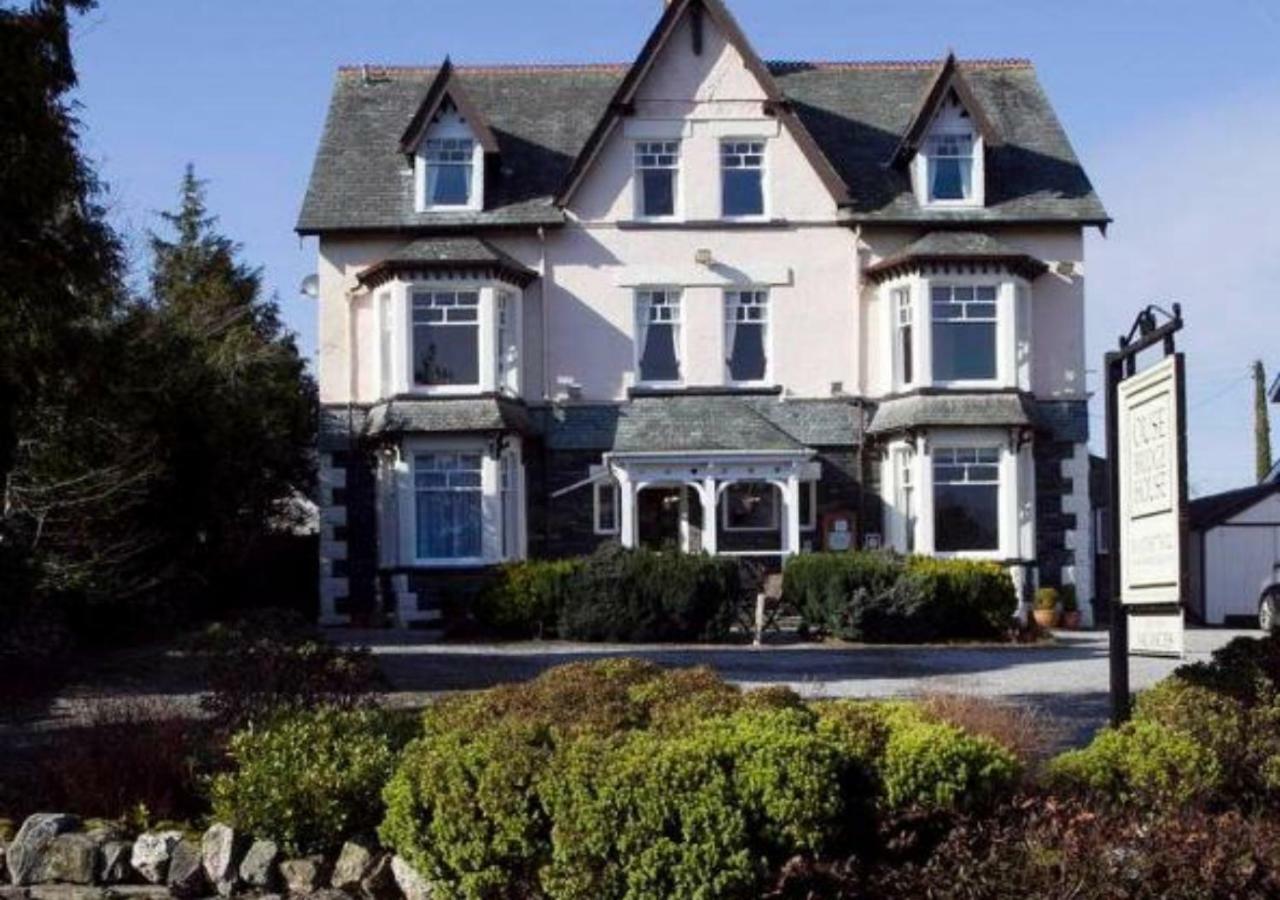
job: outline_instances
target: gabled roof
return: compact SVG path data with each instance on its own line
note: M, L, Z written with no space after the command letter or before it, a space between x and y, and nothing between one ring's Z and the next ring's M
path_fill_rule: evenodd
M400 137L440 71L435 68L344 67L339 73L297 228L303 234L346 231L552 226L564 222L564 214L554 201L629 70L627 65L453 67L452 82L462 86L475 108L482 111L499 146L501 165L486 166L484 211L418 212L413 208L412 171L401 150ZM942 210L920 207L906 171L885 165L921 107L920 99L937 77L937 62L775 62L765 65L786 102L849 189L845 213L851 221L935 224L1054 222L1105 224L1108 219L1029 63L1021 60L958 61L958 68L1003 140L987 153L985 207Z
M948 52L922 98L918 108L888 162L895 167L908 163L918 150L920 143L941 106L950 94L954 91L988 148L999 146L1000 136L985 112L982 102L970 89L953 52Z
M592 131L574 162L557 197L557 204L564 206L598 154L619 118L630 110L637 91L655 60L675 32L678 24L686 14L708 16L741 57L747 70L754 76L765 95L766 112L777 117L795 141L801 151L837 204L848 201L848 187L793 110L770 72L721 0L668 0L663 13L636 59L629 68L610 101L603 116Z
M450 59L447 57L423 97L418 109L401 137L401 152L413 155L434 117L446 99L450 100L468 125L476 139L486 153L499 153L499 145L482 112L471 103L466 92L454 74L455 70Z
M973 262L1000 265L1030 280L1038 277L1047 270L1047 265L1042 261L1007 245L988 234L972 231L948 231L931 231L898 251L868 267L867 274L874 281L888 277L898 272L922 265Z
M482 270L524 286L537 277L536 272L483 239L467 236L442 236L417 239L406 244L384 259L362 271L358 277L359 282L366 287L375 287L400 272L414 272Z
M1188 503L1189 527L1193 530L1202 530L1216 526L1247 510L1258 502L1280 491L1280 483L1264 483L1194 499Z

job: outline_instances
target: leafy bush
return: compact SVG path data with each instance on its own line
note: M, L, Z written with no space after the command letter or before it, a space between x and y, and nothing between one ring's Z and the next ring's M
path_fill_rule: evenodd
M1009 704L971 695L938 692L925 695L920 702L920 708L927 717L953 725L968 733L989 738L1012 753L1024 767L1037 763L1045 757L1057 738L1057 729L1044 717L1031 708Z
M1059 592L1057 588L1050 586L1044 586L1037 588L1034 598L1034 609L1042 611L1050 611L1058 609L1060 602Z
M701 555L622 548L608 543L584 560L571 579L560 617L558 631L562 638L581 640L632 641L713 641L727 639L742 592L738 567L734 560Z
M413 721L384 711L322 708L316 710L286 712L261 725L241 731L232 737L228 751L234 768L213 778L211 789L213 816L251 834L276 840L287 853L302 854L332 850L346 837L373 829L383 816L378 793L394 771L397 752L412 735Z
M1125 723L1118 728L1104 728L1086 748L1065 752L1050 762L1048 772L1051 783L1061 788L1086 792L1116 802L1131 802L1152 806L1176 806L1207 798L1221 787L1222 771L1212 751L1187 734L1148 720L1137 719Z
M1280 694L1280 636L1269 635L1260 639L1239 637L1213 652L1210 662L1199 662L1178 667L1175 674L1183 680L1235 698L1248 707L1273 705Z
M800 555L789 560L784 571L784 594L797 608L807 628L819 634L830 634L847 640L912 642L963 638L984 639L1002 637L1008 630L1018 601L1009 574L993 563L899 556L879 550L847 553L820 553Z
M573 578L583 564L578 560L531 560L505 564L498 569L495 580L480 597L475 609L476 618L483 628L498 635L517 637L538 637L555 634L560 613L571 590Z

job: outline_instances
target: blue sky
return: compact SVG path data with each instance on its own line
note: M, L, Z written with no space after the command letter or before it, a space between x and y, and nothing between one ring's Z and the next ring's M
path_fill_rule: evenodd
M952 47L961 56L1029 56L1115 222L1105 239L1093 233L1088 240L1089 367L1093 370L1142 302L1181 299L1187 319L1192 493L1205 493L1245 484L1252 478L1251 395L1245 367L1255 357L1280 370L1280 117L1280 4L1270 0L1077 0L1073 2L918 0L908 5L840 0L728 0L745 31L765 58L853 59L936 58ZM172 205L182 168L190 160L210 183L210 203L227 233L244 244L247 260L264 266L267 286L279 292L285 314L309 354L314 348L314 310L296 291L303 276L314 270L314 244L292 234L336 65L365 62L433 65L449 53L458 63L624 61L633 58L659 13L662 0L191 0L109 0L75 25L86 149L111 187L113 219L144 265L145 231L156 224L155 211ZM1095 445L1101 443L1100 403L1090 423Z

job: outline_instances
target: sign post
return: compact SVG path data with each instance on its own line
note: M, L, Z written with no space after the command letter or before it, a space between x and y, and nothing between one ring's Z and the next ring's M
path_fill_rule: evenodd
M1114 725L1128 719L1130 710L1129 657L1130 653L1181 654L1183 649L1183 599L1186 582L1186 493L1185 372L1183 356L1175 351L1174 336L1183 326L1180 305L1174 303L1172 315L1151 305L1140 313L1128 335L1120 339L1119 349L1106 354L1107 393L1106 398L1107 457L1109 464L1111 533L1119 538L1113 542L1110 647L1112 718ZM1140 373L1136 371L1137 354L1157 345L1163 347L1164 359ZM1157 313L1167 320L1157 325Z

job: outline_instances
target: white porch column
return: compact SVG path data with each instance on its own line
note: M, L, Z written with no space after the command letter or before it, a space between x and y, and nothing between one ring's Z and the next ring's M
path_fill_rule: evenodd
M784 555L793 555L799 552L800 548L799 489L799 479L797 475L791 474L786 478L784 494L784 532L782 546Z
M716 478L707 476L700 487L700 492L703 511L703 522L702 545L704 550L711 555L716 555L718 551L718 500Z
M618 469L614 472L619 485L620 507L619 538L623 547L632 548L636 547L636 519L635 486L625 469Z

